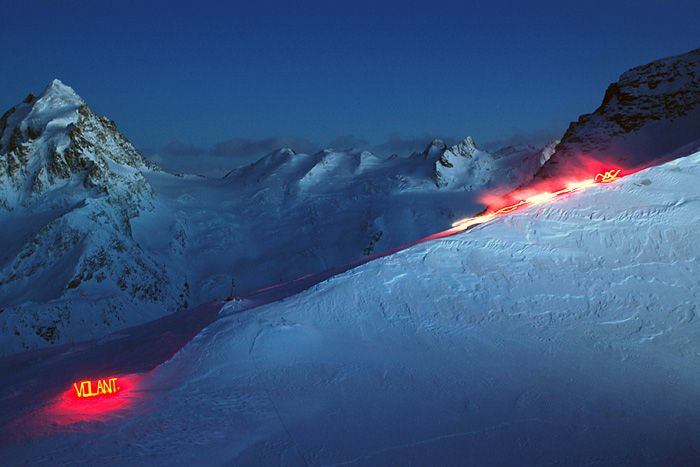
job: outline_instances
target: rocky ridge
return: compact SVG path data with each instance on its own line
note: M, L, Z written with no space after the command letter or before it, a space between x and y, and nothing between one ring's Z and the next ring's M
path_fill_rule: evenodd
M700 48L687 53L655 61L643 66L634 68L622 74L619 80L608 87L601 105L593 113L580 116L578 121L571 123L552 157L538 172L536 179L565 175L586 165L588 160L593 159L609 165L616 165L630 169L639 168L662 161L664 157L700 138ZM693 147L673 156L685 155L697 148Z

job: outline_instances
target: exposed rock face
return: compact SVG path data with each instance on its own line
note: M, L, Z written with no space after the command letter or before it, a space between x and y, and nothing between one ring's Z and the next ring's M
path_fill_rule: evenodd
M165 267L142 250L132 237L131 222L142 213L153 209L155 193L142 172L161 170L145 160L123 136L112 121L97 116L71 88L54 79L37 98L32 95L5 113L0 122L0 230L5 240L0 258L0 332L24 336L24 346L35 336L34 346L80 339L102 334L109 328L133 324L156 317L156 305L163 310L174 310L183 306L186 298L180 296L185 280L175 284ZM151 315L125 317L124 310L145 303L154 305ZM15 350L10 343L4 342L2 351Z
M445 151L435 164L434 177L437 188L456 187L466 190L471 190L485 185L492 181L495 177L493 156L488 152L479 150L471 137L467 137L461 142Z
M9 110L0 120L0 206L10 210L19 205L27 205L35 201L48 190L77 181L81 182L84 188L110 191L117 195L115 188L120 182L135 185L121 191L133 198L133 202L146 203L150 194L144 178L138 175L140 170L157 170L156 166L146 161L123 136L112 121L94 114L83 100L69 87L57 80L53 80L38 98L31 95L20 104ZM110 162L133 170L127 175L110 169Z
M546 178L563 175L586 166L591 158L605 165L615 165L630 169L644 166L679 149L700 138L700 48L685 54L656 61L630 70L621 75L619 81L609 86L600 107L591 114L582 115L577 122L573 122L556 148L556 152L538 173L537 178Z

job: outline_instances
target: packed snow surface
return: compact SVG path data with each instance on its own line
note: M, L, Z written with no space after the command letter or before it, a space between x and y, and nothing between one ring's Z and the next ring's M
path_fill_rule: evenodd
M242 465L694 465L700 464L700 244L700 152L691 156L502 217L459 234L428 241L346 271L292 296L294 282L225 304L214 319L211 308L179 313L145 328L134 328L95 342L36 351L0 359L0 454L6 464L58 465L96 462L127 465L191 465L195 463ZM131 384L123 404L102 412L67 402L65 395L82 367L92 369L84 378L120 375ZM173 342L186 319L202 331L162 365L152 356L160 344Z

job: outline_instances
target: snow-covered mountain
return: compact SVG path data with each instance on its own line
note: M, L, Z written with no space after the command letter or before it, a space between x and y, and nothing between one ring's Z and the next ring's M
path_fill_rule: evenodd
M228 296L233 278L238 291L252 290L289 281L310 273L316 273L352 262L364 256L406 244L446 228L456 219L476 213L484 207L478 200L484 191L504 185L513 188L522 180L521 165L493 164L493 173L485 178L477 177L480 161L461 151L460 145L447 149L442 141L434 141L422 153L406 158L381 159L366 151L341 151L325 150L315 154L299 154L288 148L275 151L250 166L235 170L219 181L192 176L178 177L163 173L150 173L146 176L157 194L156 208L134 221L134 234L145 249L155 253L174 268L181 268L188 278L193 304ZM447 152L454 159L463 159L456 178L446 185L437 186L436 172ZM168 248L168 238L149 235L157 226L173 232L179 243L176 249ZM517 153L510 161L520 160L531 153L526 151ZM493 158L490 154L480 151L482 158ZM538 168L533 166L529 176Z
M96 116L73 89L54 79L38 97L31 94L21 103L7 111L0 120L0 206L10 210L18 206L25 206L41 198L47 191L61 188L72 183L80 183L84 189L97 191L124 188L120 183L129 185L123 192L130 192L134 202L143 206L150 194L147 187L138 187L139 182L145 184L144 178L139 178L138 171L158 168L143 158L123 136L112 121ZM112 163L132 169L131 173L117 171Z
M480 151L470 137L450 149L441 141L432 142L424 152L408 158L379 159L369 152L324 150L316 154L298 154L289 148L275 151L250 166L233 171L221 180L168 174L144 159L107 118L97 117L71 88L55 80L37 97L31 96L7 112L0 122L0 232L4 246L0 259L0 353L98 337L116 329L143 322L167 313L228 296L234 279L237 292L266 287L346 264L373 253L406 244L448 227L453 221L483 209L479 199L484 190L512 188L533 175L545 150L526 148L510 151L507 157Z
M2 353L100 335L108 329L137 324L184 306L183 281L141 248L132 235L132 221L142 213L154 209L155 194L144 173L158 172L158 168L145 160L121 134L112 121L96 116L70 87L54 79L39 96L30 95L25 101L6 112L0 121L0 236L3 246L0 256L0 328ZM140 307L138 315L128 311L135 306Z
M700 48L685 54L655 61L646 65L634 68L622 74L619 80L608 87L600 107L591 114L582 115L577 122L573 122L562 138L555 153L537 174L537 178L564 177L581 169L588 169L592 161L602 162L607 166L616 166L628 169L635 169L647 166L652 163L687 154L694 148L682 148L700 137Z
M216 317L210 307L184 313L91 342L0 358L0 449L8 465L42 464L63 465L93 462L138 465L191 465L203 460L218 465L697 465L700 461L700 330L698 326L700 197L700 152L690 156L502 217L459 234L424 243L368 263L290 297L283 287L226 304ZM96 402L75 400L73 381L119 376L122 394ZM208 325L176 355L161 350L185 331Z
M168 174L146 161L108 119L97 117L72 89L55 80L37 97L31 95L0 118L0 279L0 354L91 338L174 311L229 296L233 279L238 293L268 287L354 262L360 258L409 243L448 228L453 221L481 212L485 202L535 180L574 173L579 178L582 166L589 177L591 160L602 167L637 167L657 158L669 159L693 150L689 143L700 137L699 50L630 70L608 89L601 108L573 123L559 144L553 143L544 148L513 147L490 153L479 149L470 136L449 149L441 140L430 143L423 152L404 158L380 159L365 151L322 151L316 154L298 154L289 148L275 151L250 166L232 171L222 180Z
M440 140L408 158L378 159L368 152L328 150L309 155L282 149L219 180L168 174L144 162L109 122L94 116L72 90L54 81L42 95L16 106L2 121L2 180L0 292L0 328L4 353L75 339L76 343L0 357L0 457L8 465L104 463L137 465L191 465L198 462L227 465L523 465L700 465L700 339L699 316L700 136L694 123L697 51L625 73L599 112L573 125L559 146L507 148L492 154L479 150L470 138L449 149ZM453 219L476 213L484 190L505 190L525 183L543 163L542 177L558 176L589 163L592 154L601 165L611 147L617 148L612 160L630 166L691 154L608 183L598 184L502 215L461 233L443 232L390 254L371 255L447 228ZM122 391L102 399L78 400L74 383L117 377ZM233 277L242 296L241 301L213 302L105 336L107 332L174 309L226 297ZM373 259L353 268L344 265L364 256Z

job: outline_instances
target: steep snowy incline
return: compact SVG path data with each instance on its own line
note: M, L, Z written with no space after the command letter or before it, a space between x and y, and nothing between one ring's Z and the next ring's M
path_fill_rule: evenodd
M74 422L44 426L42 436L16 439L0 447L12 463L78 463L97 458L114 463L187 465L205 458L212 464L363 465L396 464L447 465L589 465L694 465L700 463L700 307L700 243L700 152L548 204L520 210L455 236L428 242L366 264L285 300L245 311L245 303L228 303L215 321L165 364L157 368L131 389L137 402L108 421ZM58 400L37 408L48 411Z

